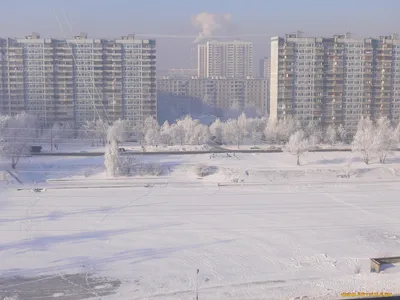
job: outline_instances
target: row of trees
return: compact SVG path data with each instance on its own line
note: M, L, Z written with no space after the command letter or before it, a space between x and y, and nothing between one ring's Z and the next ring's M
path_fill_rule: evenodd
M86 122L80 131L83 137L89 138L92 144L101 144L106 145L106 141L113 141L115 148L120 143L133 139L137 140L143 145L155 146L162 145L201 145L212 141L218 144L235 144L238 148L245 143L259 144L264 142L272 144L284 145L287 150L297 156L299 165L301 155L321 143L333 145L344 144L351 144L354 151L361 154L365 163L369 163L374 156L379 157L379 162L384 163L389 152L398 145L400 133L400 126L393 127L387 118L381 118L374 123L369 119L361 119L356 133L352 138L342 125L337 126L331 125L324 129L318 122L311 122L303 128L299 121L291 117L287 117L275 122L270 121L266 118L247 118L244 113L236 119L231 119L224 122L217 120L209 126L203 124L189 116L179 120L172 124L166 122L161 126L151 117L145 119L143 123L138 125L127 121L117 121L112 124L99 120L90 121ZM69 123L58 123L50 128L40 128L39 123L35 117L23 113L16 116L0 116L0 156L10 158L14 169L22 155L28 154L30 147L35 141L51 139L52 143L76 137L76 129Z
M197 120L193 119L189 116L179 120L172 124L166 122L161 126L153 119L149 117L141 125L135 126L125 121L119 121L114 124L119 129L113 129L118 142L123 142L130 139L135 138L143 145L155 146L162 145L200 145L212 141L221 144L237 145L238 148L245 143L259 144L264 143L285 145L288 142L291 135L297 131L302 130L305 136L313 146L323 143L334 145L341 143L347 143L349 137L346 131L342 125L338 126L331 125L324 130L318 122L310 122L304 129L301 125L299 121L291 117L287 117L282 119L277 122L269 122L267 118L248 118L243 114L236 119L231 119L223 122L218 119L209 126L202 124ZM94 121L85 123L84 130L86 136L97 143L104 143L106 139L105 133L108 126L100 121Z
M377 157L381 163L385 163L388 154L392 152L397 146L400 140L400 126L395 127L391 125L391 123L388 118L382 117L375 123L368 118L359 120L356 132L351 143L352 151L361 155L363 160L368 165L374 157ZM314 146L314 141L311 140L316 134L306 136L303 130L300 129L291 135L284 148L286 150L297 157L297 165L300 165L300 157ZM339 137L342 130L338 130L335 132L333 128L328 127L326 131L326 138L332 142L335 141Z

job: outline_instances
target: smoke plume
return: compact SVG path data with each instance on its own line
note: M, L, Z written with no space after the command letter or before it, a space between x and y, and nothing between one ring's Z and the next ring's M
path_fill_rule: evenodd
M227 14L219 15L206 12L202 12L192 18L192 23L196 28L200 30L199 34L193 43L196 43L216 35L224 35L228 34L231 28L232 24L232 18L231 14Z

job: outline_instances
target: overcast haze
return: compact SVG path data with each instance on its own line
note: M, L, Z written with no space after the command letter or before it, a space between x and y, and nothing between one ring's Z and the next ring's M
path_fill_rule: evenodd
M399 31L400 23L398 17L400 6L400 0L371 1L367 0L351 0L321 1L313 0L303 1L229 0L154 0L150 1L124 0L105 1L101 0L22 0L14 1L0 0L0 37L21 37L35 31L44 36L60 37L71 34L62 7L67 14L74 34L86 31L90 36L103 37L116 37L132 33L145 33L163 35L185 35L194 37L169 38L157 37L158 69L189 67L190 51L194 40L201 30L201 26L194 26L193 17L204 12L218 16L228 15L229 28L220 32L226 35L261 34L265 37L242 37L242 39L254 42L255 64L256 69L258 59L269 53L269 37L301 30L307 35L329 35L350 31L357 37L391 34ZM58 25L55 10L63 26L64 33Z

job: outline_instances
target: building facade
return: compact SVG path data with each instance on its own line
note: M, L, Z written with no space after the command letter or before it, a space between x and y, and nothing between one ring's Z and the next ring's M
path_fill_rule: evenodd
M155 40L138 40L132 35L113 40L103 39L92 39L83 34L64 40L48 38L42 38L35 33L22 39L0 39L0 113L13 115L25 111L38 117L42 124L46 126L58 121L66 121L73 122L78 126L89 120L102 118L111 122L118 119L124 119L136 122L141 122L148 116L157 116L156 68L156 57Z
M260 78L264 78L269 79L270 73L270 61L269 57L265 57L261 59L260 58L259 65L259 76Z
M198 105L190 110L199 113L205 113L210 112L219 115L213 109L221 111L234 110L244 111L247 108L253 108L259 116L266 116L267 95L268 93L267 88L266 79L254 78L226 78L222 77L216 78L200 78L196 77L190 78L166 78L158 80L157 85L158 92L177 98L190 98L197 101ZM197 111L205 106L211 109L211 111Z
M253 46L251 42L239 41L210 41L198 45L198 77L203 78L215 77L238 78L246 78L253 75Z
M279 118L286 115L292 115L297 117L305 123L315 119L326 125L333 124L342 124L353 133L360 118L365 117L375 119L385 115L395 122L400 121L400 40L394 35L375 38L353 39L348 33L331 37L304 37L297 33L271 39L270 102L270 115L274 118Z

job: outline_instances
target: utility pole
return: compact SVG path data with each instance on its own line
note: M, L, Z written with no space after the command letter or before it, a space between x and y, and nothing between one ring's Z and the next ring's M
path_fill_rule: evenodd
M197 272L196 277L197 275L196 282L196 300L197 300L199 299L198 294L199 277L199 269L197 269Z

